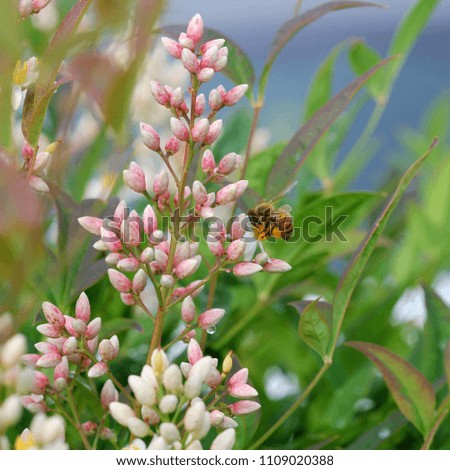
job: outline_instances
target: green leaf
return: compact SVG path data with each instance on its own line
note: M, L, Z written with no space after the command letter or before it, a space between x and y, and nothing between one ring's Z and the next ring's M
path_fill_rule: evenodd
M352 294L375 247L389 219L411 181L420 167L437 144L439 140L435 139L426 153L413 164L402 177L396 189L383 209L365 238L360 245L347 266L345 271L340 280L333 299L333 314L332 337L328 350L328 354L332 355L336 344L337 340Z
M273 43L259 82L259 96L264 96L264 92L270 71L275 60L280 52L284 47L299 31L320 18L330 12L346 9L360 7L377 7L382 8L383 6L379 4L357 1L330 1L305 12L285 22L278 31Z
M310 119L302 127L293 137L276 163L272 168L266 186L266 193L272 197L281 192L284 188L289 186L294 180L296 175L312 151L319 140L335 121L366 82L395 57L391 57L384 60L363 75L355 80L349 85L338 93Z
M361 76L382 60L382 57L377 52L362 41L355 41L350 48L349 55L351 65L356 75ZM373 98L383 97L385 85L380 78L380 74L369 80L366 84L367 89Z
M319 298L314 301L309 303L303 310L300 310L302 306L301 304L295 302L290 304L296 308L300 315L299 328L298 326L299 335L309 347L316 351L323 359L326 353L326 348L330 338L330 321L331 305L324 302L320 302Z
M446 376L447 380L448 387L450 390L450 342L449 342L445 351L444 362Z
M376 366L380 371L397 405L402 413L424 436L427 435L434 422L435 407L436 401L435 394L432 386L424 376L415 368L403 359L397 356L390 351L380 346L374 344L361 342L351 342L345 344L358 350L367 356Z

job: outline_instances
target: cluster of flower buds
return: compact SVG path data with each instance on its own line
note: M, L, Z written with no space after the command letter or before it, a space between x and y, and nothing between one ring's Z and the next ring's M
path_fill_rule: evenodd
M37 14L49 4L51 0L19 0L19 12L22 18L28 17L33 14Z
M54 142L47 146L43 152L36 152L26 140L22 148L22 154L24 161L23 169L26 173L31 172L29 179L29 184L32 189L38 192L48 192L49 188L47 184L43 179L46 175L46 169L50 161L52 155L57 149L60 143L59 141Z
M26 339L24 335L20 334L14 334L13 319L10 313L5 312L0 317L0 450L7 450L10 446L6 434L7 429L16 424L22 415L22 408L20 395L30 392L33 380L33 370L30 368L24 368L21 362L21 357L26 351Z
M43 413L39 413L34 416L29 429L27 427L17 438L15 444L15 450L67 450L68 446L65 440L65 423L62 417L58 415L48 417Z
M88 370L88 376L92 378L102 376L108 372L108 362L116 358L119 351L119 342L117 336L102 340L99 345L99 334L102 320L98 317L90 321L91 312L89 301L85 293L82 293L77 301L75 309L75 317L64 315L56 306L49 302L44 302L42 306L44 315L48 323L39 325L37 329L40 333L47 337L46 341L35 344L36 349L42 354L24 354L21 359L28 365L42 368L53 369L53 382L52 386L48 377L37 369L34 373L34 378L32 386L32 394L23 397L23 404L30 412L47 411L44 397L47 390L58 393L65 390L70 380L70 364L76 364L83 370ZM96 355L100 357L100 361L96 359Z
M110 403L109 407L112 417L121 425L128 428L132 434L138 438L132 443L130 448L159 450L176 449L198 450L203 448L201 440L205 438L213 427L220 432L211 445L211 450L232 449L235 441L235 428L238 424L231 416L251 413L259 409L259 403L249 400L241 400L228 405L221 399L227 396L240 399L255 397L259 394L254 388L247 384L248 370L242 369L233 375L228 382L224 383L231 369L232 361L230 355L225 359L221 374L218 369L218 360L208 356L204 356L198 343L192 338L188 347L188 362L180 365L170 364L166 355L160 348L154 351L151 358L151 365L146 365L139 376L131 375L128 380L135 399L133 407L117 401ZM148 446L142 439L151 436ZM183 440L182 433L186 436Z
M213 153L208 148L203 154L201 162L202 169L203 171L209 179L214 180L231 174L239 168L241 161L241 156L233 152L227 154L220 160L217 166Z

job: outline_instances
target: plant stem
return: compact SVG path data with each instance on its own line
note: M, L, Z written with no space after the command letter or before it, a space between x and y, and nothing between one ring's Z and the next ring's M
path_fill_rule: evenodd
M323 365L314 378L307 387L304 391L284 414L248 449L251 450L255 450L262 444L284 423L297 409L310 394L326 371L330 367L331 363L324 363Z
M426 437L425 436L423 447L422 445L421 450L429 450L434 438L437 431L445 418L450 411L450 395L449 394L443 401L440 406L437 412L437 416L434 424Z
M257 126L259 117L263 104L263 100L259 100L252 104L254 110L253 115L250 132L248 140L245 154L243 163L241 169L240 175L240 179L244 178L246 173L251 151L254 136Z
M164 306L159 306L154 328L150 345L149 350L147 355L147 359L146 363L149 365L151 360L152 352L158 347L160 347L162 334L164 323Z
M69 404L72 414L74 420L75 426L79 433L84 445L86 449L91 450L91 447L82 426L78 412L73 398L72 391L69 387L67 390L67 400Z

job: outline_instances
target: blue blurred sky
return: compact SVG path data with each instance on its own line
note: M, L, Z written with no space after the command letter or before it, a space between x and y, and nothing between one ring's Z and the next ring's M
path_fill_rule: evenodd
M294 38L280 55L275 64L268 87L265 110L261 117L261 123L270 128L275 139L288 139L298 127L304 97L314 72L334 45L348 37L361 37L384 56L396 28L402 18L415 4L416 0L384 0L383 4L388 5L388 9L360 8L332 13L309 26ZM382 140L382 146L371 167L371 171L362 176L359 186L373 184L395 150L396 136L404 126L417 127L427 106L445 90L450 90L450 0L442 0L430 23L415 47L397 83L390 103L376 135ZM164 24L185 23L196 12L201 13L207 25L221 31L235 40L250 56L257 71L261 70L274 36L280 25L292 16L296 0L200 0L189 2L182 0L170 0ZM353 77L343 56L336 73L336 91L346 85ZM323 2L319 0L304 0L302 10L308 9ZM356 139L356 135L350 135L349 141Z

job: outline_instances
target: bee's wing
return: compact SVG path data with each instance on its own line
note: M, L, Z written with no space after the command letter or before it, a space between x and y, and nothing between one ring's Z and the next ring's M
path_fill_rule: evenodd
M288 186L278 194L272 198L269 202L270 203L274 203L281 199L292 190L293 190L298 183L298 180L296 180Z
M277 209L281 212L285 212L289 213L292 212L292 207L287 204L285 204L278 208L280 209Z

